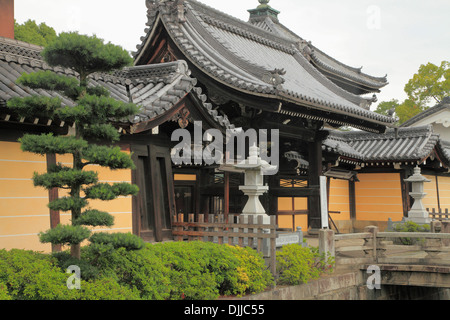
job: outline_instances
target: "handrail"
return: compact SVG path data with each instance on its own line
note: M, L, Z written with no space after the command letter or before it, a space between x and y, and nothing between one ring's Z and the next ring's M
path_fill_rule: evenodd
M450 233L417 232L378 232L378 227L371 226L364 229L367 232L350 234L335 234L334 230L326 229L319 231L319 250L321 254L334 257L337 264L345 265L350 264L356 265L362 263L393 263L450 265L450 259L449 254ZM418 245L398 245L386 240L394 238L409 238L422 239L425 240ZM357 245L357 243L345 243L344 240L364 240L363 245ZM431 230L434 231L436 226L442 222L431 222ZM361 252L358 254L349 256L348 252ZM396 250L401 250L402 254L396 256ZM446 255L438 255L441 253Z

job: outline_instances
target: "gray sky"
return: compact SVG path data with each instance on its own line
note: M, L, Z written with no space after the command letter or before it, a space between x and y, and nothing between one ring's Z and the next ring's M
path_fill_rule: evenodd
M297 34L337 60L353 67L363 67L363 72L376 76L388 75L389 85L378 95L379 101L387 101L395 98L401 100L405 99L404 86L418 70L421 64L431 62L437 64L444 60L450 60L450 1L446 0L339 0L318 0L314 1L298 0L271 0L270 5L281 12L279 18L282 23ZM15 17L20 24L31 18L39 23L44 22L55 29L58 33L64 31L78 31L83 34L94 35L135 52L147 23L145 0L15 0ZM253 9L259 4L257 0L200 0L206 4L247 22L248 16L247 9Z

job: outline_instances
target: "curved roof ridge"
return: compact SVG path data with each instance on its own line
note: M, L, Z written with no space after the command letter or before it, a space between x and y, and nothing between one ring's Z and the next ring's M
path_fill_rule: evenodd
M270 19L264 19L256 23L257 26L263 30L271 30L272 33L281 37L288 39L297 43L306 42L311 46L311 57L314 58L316 63L320 63L323 67L333 71L345 77L348 77L357 81L367 81L367 84L372 85L378 88L382 88L388 84L387 75L383 77L377 77L361 72L362 68L358 68L350 66L332 57L316 47L279 22L275 22ZM332 62L343 68L345 70L339 70L321 60L322 59L328 59ZM318 51L318 55L313 52ZM349 72L345 72L346 68ZM281 34L280 28L283 32Z
M387 74L383 77L378 77L367 74L361 71L363 67L358 68L350 66L332 57L323 51L319 49L315 46L311 44L313 48L313 55L315 51L317 51L321 54L327 58L340 65L353 71L358 73L358 74L366 77L372 80L383 82L385 86L387 83Z

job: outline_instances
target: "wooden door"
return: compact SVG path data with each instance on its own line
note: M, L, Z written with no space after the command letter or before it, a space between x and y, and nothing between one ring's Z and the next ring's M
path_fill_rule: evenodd
M167 148L151 145L146 146L136 146L132 148L133 156L136 165L136 169L133 175L134 183L138 185L140 191L133 201L133 232L149 242L159 242L172 239L171 222L171 218L175 213L175 205L171 162L169 150Z

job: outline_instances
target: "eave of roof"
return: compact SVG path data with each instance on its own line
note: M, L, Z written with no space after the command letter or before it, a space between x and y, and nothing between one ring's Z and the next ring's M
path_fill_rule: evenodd
M201 107L218 125L226 129L234 127L226 117L217 113L207 101L206 96L201 93L201 89L196 86L197 80L191 77L189 68L185 61L178 61L169 63L125 68L110 74L97 73L90 76L90 85L102 85L109 90L111 97L123 102L133 102L142 108L134 118L119 123L124 126L133 126L140 122L147 121L158 117L169 110L188 94L195 96ZM42 59L40 53L43 48L22 42L0 37L0 106L6 107L7 100L16 97L23 97L42 94L60 98L63 104L71 106L75 103L59 93L41 90L35 90L16 84L16 80L21 74L44 70L49 70L70 76L77 76L72 70L55 67L49 67ZM5 113L5 119L13 119ZM32 123L37 121L32 119Z
M428 109L415 116L402 124L401 127L409 127L431 116L447 109L450 110L450 97L445 97L440 103L435 106Z
M331 131L329 136L323 145L325 151L332 152L344 157L358 160L362 162L375 162L418 161L422 161L429 157L432 151L437 147L440 142L439 135L434 133L431 126L423 126L425 127L409 128L390 129L384 134L374 134L356 131L348 132Z
M192 0L185 0L183 11L177 11L176 3L171 1L149 1L147 36L142 38L142 43L135 54L136 64L147 63L140 59L151 38L152 28L157 21L162 21L174 41L189 61L218 82L250 94L269 97L315 108L321 108L327 112L335 112L362 120L376 123L382 126L388 126L396 121L391 118L376 114L358 105L368 102L364 99L348 92L333 83L314 68L305 58L292 41L272 34L259 28ZM273 84L269 82L263 81L264 77L273 78L282 82Z

